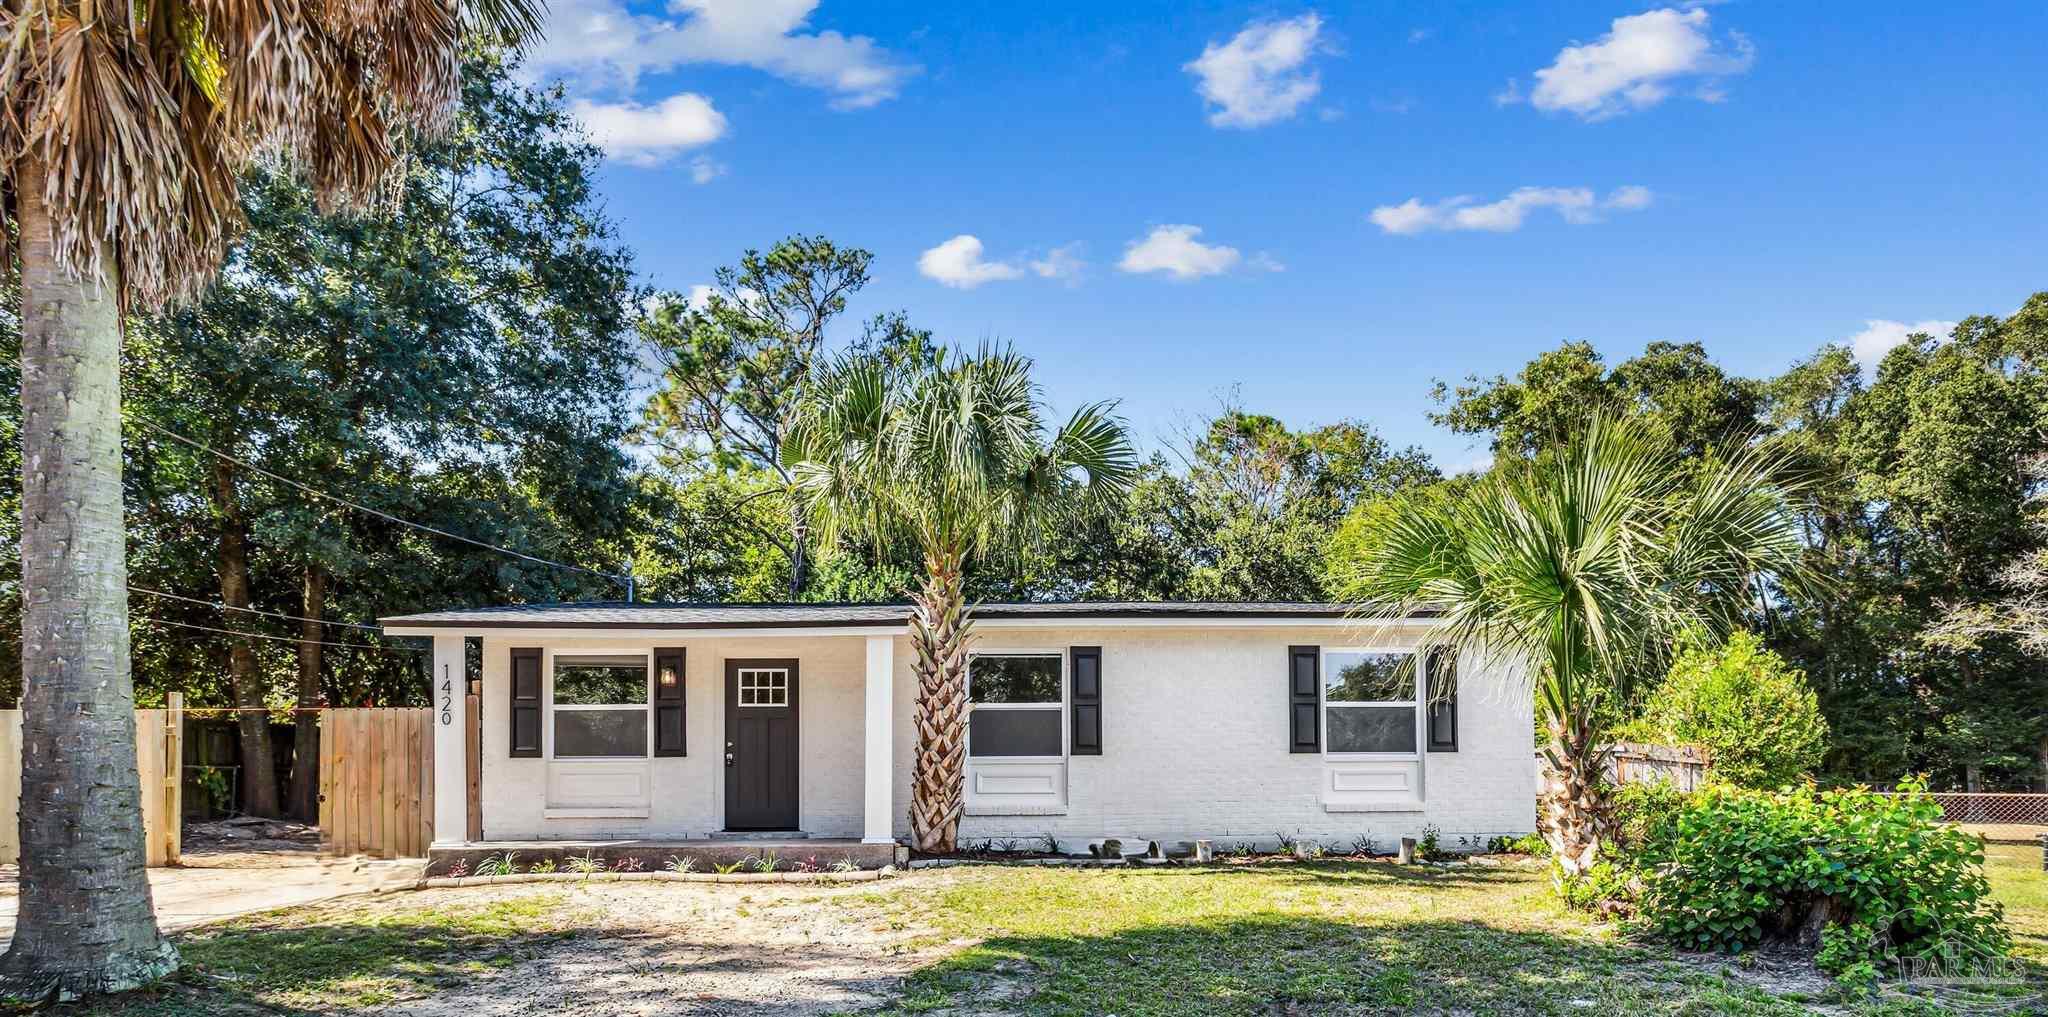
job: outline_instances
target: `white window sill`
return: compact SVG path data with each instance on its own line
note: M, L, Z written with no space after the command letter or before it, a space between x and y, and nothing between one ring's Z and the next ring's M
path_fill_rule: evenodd
M1009 805L968 805L965 809L965 815L972 817L1026 816L1064 816L1069 813L1066 805L1037 805L1011 804Z
M650 817L651 809L642 805L641 807L607 808L544 808L544 820L566 819L645 819Z
M1373 802L1326 802L1322 804L1326 813L1418 813L1426 811L1423 802L1414 798Z

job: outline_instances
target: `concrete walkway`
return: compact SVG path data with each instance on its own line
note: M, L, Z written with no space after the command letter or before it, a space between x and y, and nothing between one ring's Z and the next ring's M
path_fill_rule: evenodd
M186 855L184 866L149 869L149 879L160 926L169 933L233 917L354 894L409 888L423 876L424 860L381 861L358 858L330 859L302 851L287 852L227 852ZM19 904L16 866L0 866L0 950L11 940Z

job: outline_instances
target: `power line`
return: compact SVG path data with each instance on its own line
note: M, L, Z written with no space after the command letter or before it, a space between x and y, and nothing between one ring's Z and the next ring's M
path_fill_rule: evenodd
M237 611L266 616L278 619L347 627L381 633L381 627L374 625L299 616L249 607L238 607L219 602L214 602L167 592L134 586L128 586L129 592L150 595L228 611Z
M404 652L430 652L426 647L390 646L365 643L350 643L313 640L304 640L297 637L271 635L218 627L206 626L152 617L141 617L134 620L151 624L164 625L236 636L300 644L310 643L316 645L344 648Z
M129 418L137 425L291 487L310 495L398 524L530 562L582 573L624 583L629 601L633 598L635 582L631 574L615 574L543 558L469 537L426 524L408 520L314 488L141 418Z

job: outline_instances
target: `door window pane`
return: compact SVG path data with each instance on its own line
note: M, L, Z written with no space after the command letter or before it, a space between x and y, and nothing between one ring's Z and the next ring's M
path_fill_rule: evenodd
M1408 753L1416 750L1416 709L1411 706L1333 706L1328 706L1328 751L1337 753L1356 752Z
M779 669L742 669L737 673L738 705L742 707L779 707L788 705L788 671Z
M623 757L644 757L647 753L647 712L642 710L559 710L554 712L554 755L558 758Z
M1006 656L981 655L969 659L969 688L972 702L1000 704L1055 704L1061 702L1061 657L1048 655L1028 655Z

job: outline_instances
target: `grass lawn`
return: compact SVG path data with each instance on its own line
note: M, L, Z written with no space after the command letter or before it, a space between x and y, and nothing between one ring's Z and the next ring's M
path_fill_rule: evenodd
M1941 1011L1910 999L1849 999L1796 960L1687 956L1559 907L1539 866L1404 868L1380 862L1113 871L970 867L918 874L865 888L799 897L794 912L837 917L848 927L916 931L914 940L887 947L922 952L889 1013L1066 1015L1553 1014L1777 1015L1819 1012L1890 1016ZM57 1012L115 1017L320 1013L401 1004L548 951L566 936L592 935L591 903L579 888L500 887L380 898L373 906L295 908L182 937L187 970L167 987ZM2024 957L2048 967L2048 883L2036 848L2002 847L1991 851L1990 874ZM769 926L750 931L751 897L733 887L734 936L769 935ZM685 965L649 973L653 991L685 992ZM630 933L634 909L614 904L606 917L616 936L622 912ZM671 890L658 884L615 884L654 896Z
M98 1017L190 1017L232 1014L322 1014L349 1008L373 1009L401 999L418 997L456 979L473 977L532 955L572 927L578 914L564 893L551 893L458 907L409 907L404 893L387 898L392 907L372 911L321 905L286 909L189 933L177 939L184 970L166 985L117 997L55 1008L54 1013Z

